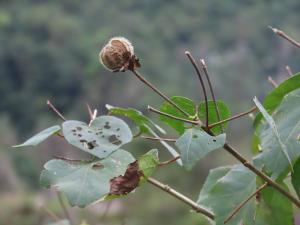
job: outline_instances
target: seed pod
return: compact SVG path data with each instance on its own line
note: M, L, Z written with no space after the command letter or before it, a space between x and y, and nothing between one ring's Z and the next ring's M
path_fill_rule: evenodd
M127 69L134 59L134 50L133 46L126 38L122 37L114 37L109 40L109 41L102 49L99 54L99 60L108 70L116 72L117 71L124 71Z

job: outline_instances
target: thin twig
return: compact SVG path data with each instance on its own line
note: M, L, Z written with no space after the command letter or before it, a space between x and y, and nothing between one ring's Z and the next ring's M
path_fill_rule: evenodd
M44 206L42 206L43 211L51 218L53 218L51 219L55 222L58 222L62 220L59 218L59 217L46 207Z
M278 29L274 28L270 26L269 27L273 32L279 36L280 36L288 41L295 46L299 48L300 48L300 43L295 40L286 34L282 31Z
M64 121L66 121L65 117L61 114L58 110L50 101L51 100L47 100L47 104L52 110L53 111Z
M169 160L162 162L160 162L158 166L164 166L172 163L176 161L181 158L180 154L179 156L173 158Z
M185 53L188 58L193 66L196 72L196 73L198 76L202 89L204 96L206 112L206 127L208 127L209 121L208 103L207 95L204 82L200 71L198 67L194 58L189 51L186 51Z
M246 167L256 174L256 175L260 177L270 185L278 191L285 196L299 208L300 208L300 201L293 196L292 194L287 191L274 181L268 176L259 170L253 165L243 156L238 152L231 146L227 143L224 144L223 148L237 159ZM208 132L209 134L213 134L209 131Z
M148 140L166 141L169 142L176 142L176 139L168 138L153 137L146 136L142 136L140 137Z
M89 104L87 102L86 104L87 108L90 118L91 121L93 117L93 113L91 108Z
M233 120L241 117L251 113L255 111L256 111L257 107L256 109L256 106L253 107L249 110L245 112L238 114L234 116L218 122L214 123L209 125L208 128L211 129L216 126Z
M262 190L269 185L267 184L269 183L265 183L260 187L253 193L243 201L235 208L232 211L227 217L224 221L224 225L225 224L236 215L243 206L247 203L254 197Z
M148 182L162 190L167 193L178 199L188 205L194 210L198 213L200 213L210 218L210 219L214 219L214 214L206 209L205 209L201 207L195 202L177 191L173 189L167 185L160 182L153 178L150 178L150 176L147 180Z
M69 220L69 224L71 225L75 225L74 224L68 211L63 201L63 199L60 192L57 191L57 196L61 207L64 213L66 218Z
M147 109L155 113L171 118L177 120L189 123L196 125L198 125L202 123L198 120L196 121L182 118L175 116L172 115L158 110L150 106L148 106Z
M270 84L271 82L271 84L274 88L278 87L278 85L273 79L271 76L268 76L268 80Z
M190 115L182 109L174 102L167 96L163 93L151 83L142 76L137 70L133 69L134 70L130 70L137 78L149 87L155 92L168 102L181 112L186 116L189 117Z
M292 72L290 67L288 65L284 68L286 68L289 78L290 77L293 75L293 72Z
M200 64L201 62L202 68L203 70L209 85L210 92L212 97L215 108L218 121L221 121L219 109L217 105L217 104L213 88L212 87L211 80L210 82L210 77L208 73L207 67L205 62L204 59L200 59ZM223 133L223 128L221 124L220 125L221 130Z

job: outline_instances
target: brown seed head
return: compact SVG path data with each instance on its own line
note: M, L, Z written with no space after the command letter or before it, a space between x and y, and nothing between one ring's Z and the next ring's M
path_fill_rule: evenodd
M109 41L102 49L99 54L99 60L108 70L113 71L125 71L129 66L134 58L134 50L133 46L126 38L122 37L114 37L109 40Z

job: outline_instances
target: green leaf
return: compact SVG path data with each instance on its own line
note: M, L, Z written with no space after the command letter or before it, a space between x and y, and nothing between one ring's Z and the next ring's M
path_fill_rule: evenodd
M272 90L272 92L267 95L264 102L263 103L264 108L268 111L267 112L271 114L280 104L282 101L285 95L299 88L300 88L300 73L298 73L281 83L279 86ZM263 117L261 113L258 113L256 117L254 122L254 126L257 127Z
M83 122L70 120L63 123L63 133L67 141L71 144L88 153L98 157L99 158L105 158L113 152L132 140L132 134L130 129L126 123L122 120L118 118L111 116L100 116L93 120L90 126L89 126Z
M130 153L123 150L120 150L113 153L108 157L104 159L87 163L88 162L73 162L73 163L62 160L49 160L44 166L45 170L42 171L40 180L42 186L48 188L52 186L56 187L57 189L65 194L69 202L73 206L83 207L87 205L103 198L110 192L110 180L115 177L125 173L128 164L133 162L134 158Z
M216 103L217 104L220 116L220 120L224 120L230 117L231 116L231 112L227 105L223 102L218 100ZM209 124L211 124L215 123L219 121L218 118L216 111L214 102L212 101L208 101L208 110L209 120ZM199 105L198 110L198 117L199 117L201 121L205 122L206 120L206 107L205 102L201 102ZM220 125L211 129L215 134L219 134L221 133L221 126ZM227 127L227 123L223 123L222 125L223 129Z
M259 110L260 111L267 122L272 131L275 138L278 143L279 148L283 153L288 161L292 169L292 162L289 155L288 154L287 148L286 146L281 139L276 125L274 120L273 119L268 113L255 96L254 101L254 102Z
M273 225L293 225L293 210L292 203L284 196L273 188L271 187L266 187L260 192L256 211L255 221L255 225L264 225L268 224ZM287 190L289 189L287 187L283 182L281 185Z
M140 184L142 184L145 180L145 178L147 178L151 176L154 172L159 164L158 152L157 149L153 149L148 152L140 157L138 161L139 166L139 170L143 172L144 177L141 177Z
M58 221L54 223L48 224L49 225L70 225L69 221L67 220L62 220Z
M196 162L205 156L210 152L221 147L225 144L226 136L226 134L221 134L217 136L211 136L202 130L191 128L192 129L187 129L183 135L177 140L175 144L178 148L180 150L182 162L184 167L189 170L196 164Z
M131 108L125 108L115 107L110 105L106 105L106 107L109 111L111 113L115 115L121 115L129 118L135 122L139 127L141 132L146 133L151 133L150 130L151 129L150 126L154 126L157 129L162 133L165 134L165 132L162 128L157 125L150 119L144 115L139 111L135 109Z
M170 99L174 102L187 113L192 117L196 115L196 107L195 103L191 100L187 98L179 96L174 96ZM185 128L185 124L184 122L161 115L160 118L161 121L167 124L173 128L180 134L184 133ZM192 119L190 118L189 118L168 102L164 102L161 106L160 109L161 111L177 117L188 119Z
M245 167L240 164L229 167L221 167L211 170L203 187L200 193L197 203L202 206L212 211L215 215L215 219L216 225L223 225L224 221L231 212L244 200L256 190L256 176L249 170ZM242 221L243 225L254 224L253 221L255 210L255 200L251 199L226 225L239 225Z
M300 155L300 142L296 140L298 135L300 131L300 90L295 90L297 91L292 92L285 96L282 102L276 110L272 115L273 119L276 123L279 136L282 141L282 143L286 146L286 150L292 163L295 162ZM260 139L260 145L262 152L254 158L254 162L258 165L263 165L267 172L271 173L273 180L277 178L285 172L290 170L290 163L286 156L281 149L282 147L278 141L278 137L274 133L274 128L270 127L268 123L266 124L261 124L259 128L258 134Z
M32 137L23 143L22 144L13 146L14 147L34 146L35 146L39 144L51 136L56 133L61 129L60 126L56 125L57 126L53 126L42 131Z
M298 158L298 159L295 163L293 169L293 173L292 171L291 178L292 184L297 194L299 199L300 199L300 158Z

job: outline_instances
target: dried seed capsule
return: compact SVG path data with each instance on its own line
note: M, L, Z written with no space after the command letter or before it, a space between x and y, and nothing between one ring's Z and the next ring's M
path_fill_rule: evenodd
M99 54L99 60L108 70L113 71L125 71L132 62L134 58L134 50L133 46L126 38L122 37L114 37L109 40L109 41L102 49Z

